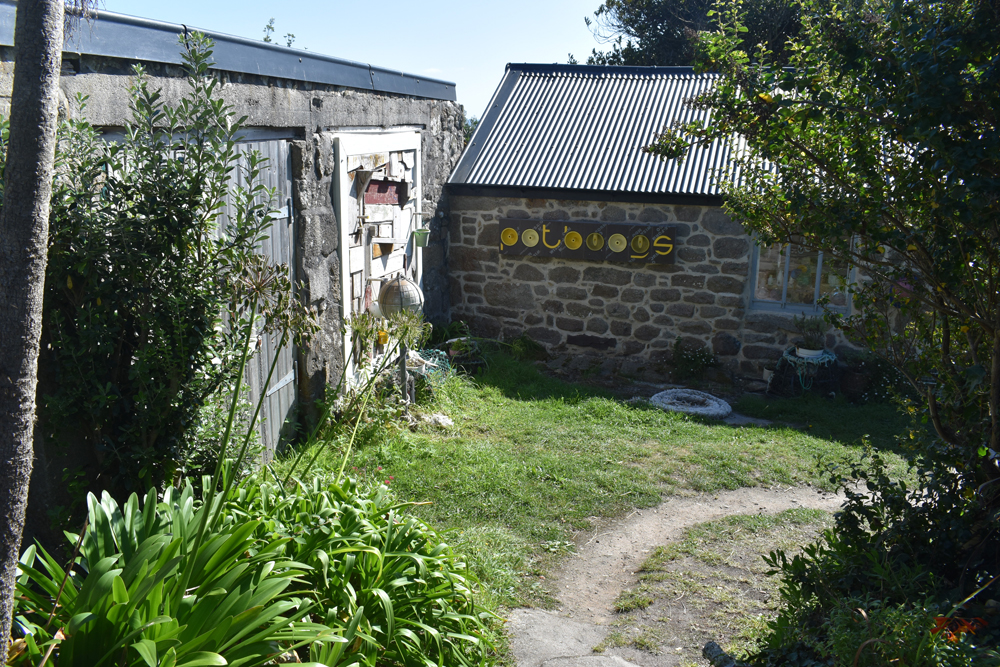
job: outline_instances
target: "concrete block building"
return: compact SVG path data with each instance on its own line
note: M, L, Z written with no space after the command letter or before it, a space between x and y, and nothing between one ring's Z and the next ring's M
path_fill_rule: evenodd
M220 81L218 91L237 116L246 116L241 149L256 149L269 158L263 181L278 191L281 213L262 252L292 267L295 280L303 285L299 296L317 315L323 330L308 349L283 351L271 383L262 386L276 342L266 338L248 376L255 396L265 393L263 441L272 448L297 396L310 400L323 396L327 386L338 381L349 352L341 334L345 319L362 307L366 292L388 278L403 273L423 286L429 318L447 317L449 293L442 223L446 222L443 187L462 151L464 112L456 100L455 84L366 64L204 30L214 40L213 69ZM159 89L166 104L176 103L188 88L182 65L183 39L193 28L100 11L68 33L62 60L61 109L64 114L81 114L113 141L129 115L129 90L134 81L133 64L144 66L152 90ZM0 0L0 115L9 110L14 61L13 36L15 1ZM409 235L418 226L431 228L429 247L417 249ZM82 112L73 102L79 93L89 98Z

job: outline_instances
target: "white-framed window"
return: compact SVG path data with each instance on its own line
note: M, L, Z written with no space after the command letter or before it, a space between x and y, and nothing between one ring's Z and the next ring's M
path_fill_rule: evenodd
M754 246L752 266L754 284L750 308L795 314L817 314L823 312L822 301L826 301L825 309L847 313L850 308L850 297L846 289L852 278L852 269L846 262L794 244L784 244L769 246Z

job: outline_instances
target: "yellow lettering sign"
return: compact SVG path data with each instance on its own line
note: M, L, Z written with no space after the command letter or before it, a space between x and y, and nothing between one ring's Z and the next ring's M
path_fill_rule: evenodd
M653 243L653 247L657 248L656 253L662 256L667 255L673 251L674 247L669 236L661 235L656 238Z
M556 242L556 244L548 244L546 238L546 234L550 231L547 226L543 224L542 229L542 241L545 246L551 249L555 249L562 243L561 239Z

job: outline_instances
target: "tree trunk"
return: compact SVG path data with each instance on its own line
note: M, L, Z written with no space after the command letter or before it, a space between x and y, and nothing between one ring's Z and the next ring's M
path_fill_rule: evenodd
M0 637L5 643L10 634L16 568L22 534L31 468L36 379L42 316L43 284L46 264L49 208L56 133L64 15L63 0L20 0L15 21L15 69L11 101L10 126L3 205L0 215Z
M991 424L990 447L995 452L1000 452L1000 322L997 327L993 341L990 374L990 404Z

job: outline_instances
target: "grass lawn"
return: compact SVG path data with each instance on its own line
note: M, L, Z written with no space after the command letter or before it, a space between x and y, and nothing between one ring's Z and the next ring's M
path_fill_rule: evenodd
M545 604L546 598L535 578L551 564L553 556L568 549L574 532L589 528L591 517L616 517L633 508L657 505L665 494L716 491L747 486L804 485L831 488L822 464L861 457L863 436L887 454L901 476L906 464L895 452L895 436L906 431L907 421L888 405L859 406L821 399L770 401L748 396L736 408L750 415L790 421L796 426L736 427L662 411L645 404L628 405L601 391L574 385L543 375L531 364L498 354L491 357L488 370L473 378L451 378L423 410L446 413L456 425L444 430L424 425L413 431L387 427L378 436L357 444L348 468L352 475L387 481L402 499L429 503L413 510L436 529L454 531L452 542L468 555L494 603L505 605ZM327 470L340 468L343 440L325 444L316 464ZM278 461L278 472L289 464Z

